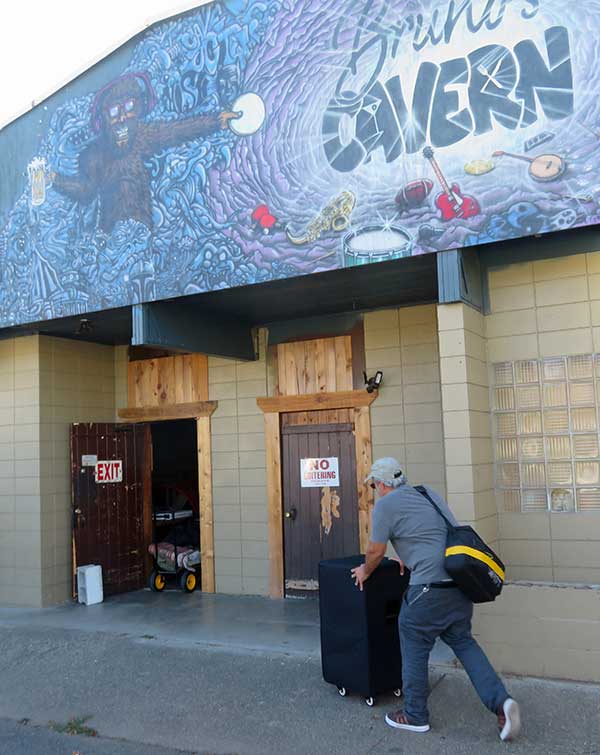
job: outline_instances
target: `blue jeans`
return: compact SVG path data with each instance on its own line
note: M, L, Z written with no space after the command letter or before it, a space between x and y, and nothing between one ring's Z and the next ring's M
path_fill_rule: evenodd
M483 651L473 637L471 631L473 604L458 588L428 588L424 585L415 585L408 588L403 601L399 619L400 639L403 668L404 711L411 722L420 725L429 723L427 700L429 694L428 677L428 660L435 641L439 637L451 648L465 669L483 704L495 714L509 696L502 682Z

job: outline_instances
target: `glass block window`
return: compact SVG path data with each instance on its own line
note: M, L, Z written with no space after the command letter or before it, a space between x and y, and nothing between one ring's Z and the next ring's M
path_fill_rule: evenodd
M553 511L558 512L600 511L600 354L497 363L492 366L492 400L495 464L496 497L500 510L515 512Z

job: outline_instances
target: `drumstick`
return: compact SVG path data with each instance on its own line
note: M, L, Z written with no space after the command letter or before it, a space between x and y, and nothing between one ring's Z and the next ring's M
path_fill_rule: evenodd
M335 255L337 251L333 251L311 261L312 262L316 263Z

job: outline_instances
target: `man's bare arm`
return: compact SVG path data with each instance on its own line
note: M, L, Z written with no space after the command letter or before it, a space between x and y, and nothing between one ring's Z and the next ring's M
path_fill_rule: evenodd
M369 542L365 556L365 577L368 578L379 565L384 557L387 545L386 543L379 543Z

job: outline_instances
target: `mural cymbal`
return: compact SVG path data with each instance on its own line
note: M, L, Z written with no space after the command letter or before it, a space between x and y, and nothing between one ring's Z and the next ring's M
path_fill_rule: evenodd
M493 170L495 166L494 162L492 160L484 159L478 159L466 163L464 167L465 173L472 175L483 175Z
M234 133L241 136L251 135L257 132L262 126L265 120L266 112L264 102L260 96L254 93L247 93L240 96L233 105L232 111L241 113L240 117L230 121L229 126Z

